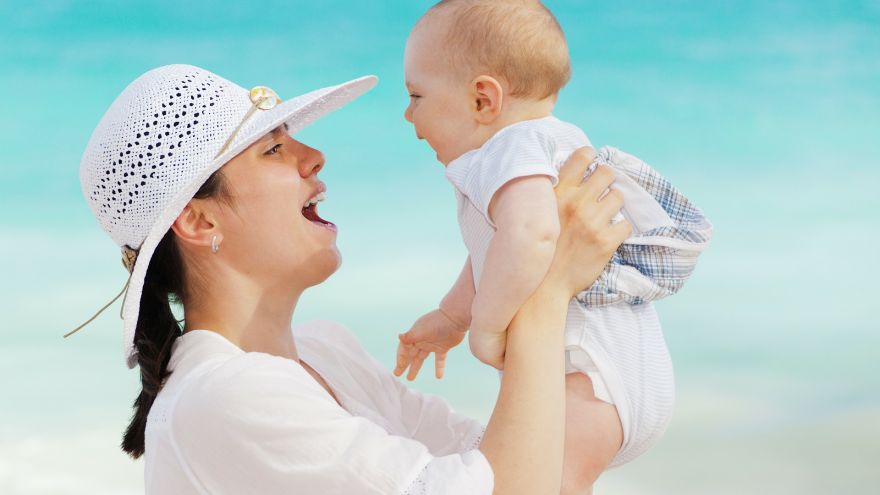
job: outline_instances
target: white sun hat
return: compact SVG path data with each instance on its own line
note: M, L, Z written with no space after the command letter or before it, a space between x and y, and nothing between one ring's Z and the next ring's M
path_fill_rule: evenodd
M84 195L101 226L122 250L123 263L130 274L121 314L124 324L124 353L129 369L137 365L134 339L144 278L153 252L176 218L210 175L250 145L274 129L286 123L291 135L363 94L377 83L376 76L365 76L345 83L316 90L283 102L267 87L257 87L249 91L204 69L188 65L169 65L154 69L137 78L114 101L93 132L81 161L80 180Z

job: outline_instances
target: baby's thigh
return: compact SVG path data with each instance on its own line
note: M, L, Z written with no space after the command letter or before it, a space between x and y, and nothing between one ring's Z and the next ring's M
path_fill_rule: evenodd
M592 383L589 377L579 372L566 374L566 419L565 444L562 489L563 495L589 493L594 482L610 463L621 447L623 438L623 431L615 406L600 400L594 396Z

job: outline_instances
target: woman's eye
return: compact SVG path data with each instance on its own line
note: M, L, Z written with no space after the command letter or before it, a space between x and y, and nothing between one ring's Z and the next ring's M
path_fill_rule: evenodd
M282 144L277 144L265 152L266 155L271 155L275 154L279 151L282 146Z

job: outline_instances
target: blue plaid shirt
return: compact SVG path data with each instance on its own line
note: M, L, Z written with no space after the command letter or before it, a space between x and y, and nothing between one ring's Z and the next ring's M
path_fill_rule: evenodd
M682 287L694 270L698 256L707 246L712 235L713 226L699 209L655 170L638 158L612 147L604 147L598 150L598 155L590 171L598 164L608 165L619 175L623 173L654 198L668 217L668 224L645 231L636 232L617 249L605 270L590 288L578 294L577 300L586 306L597 307L623 302L635 305L659 299L675 293ZM624 201L626 209L626 193Z

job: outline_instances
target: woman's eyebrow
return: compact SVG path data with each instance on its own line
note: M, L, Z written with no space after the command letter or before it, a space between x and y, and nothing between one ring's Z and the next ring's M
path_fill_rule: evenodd
M258 143L262 143L269 140L274 139L280 134L287 131L288 127L286 123L274 129L265 135L256 142Z
M275 135L275 131L271 131L271 132L265 135L257 141L255 142L261 144L271 140L275 139L276 133Z

